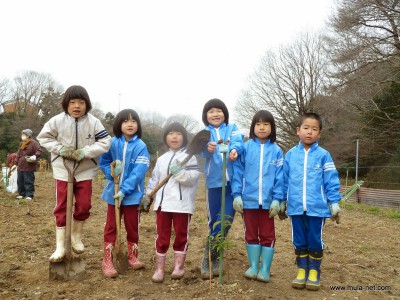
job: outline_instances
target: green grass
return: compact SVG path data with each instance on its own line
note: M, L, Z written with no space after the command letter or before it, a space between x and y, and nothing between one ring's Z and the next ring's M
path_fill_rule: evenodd
M351 211L358 211L367 213L372 215L376 215L388 218L395 219L400 219L400 211L398 210L380 207L372 206L364 204L348 202L342 202L341 201L340 206L346 210Z

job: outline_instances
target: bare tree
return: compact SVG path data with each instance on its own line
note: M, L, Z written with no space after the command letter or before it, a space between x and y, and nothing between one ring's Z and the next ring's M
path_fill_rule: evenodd
M54 80L50 74L43 73L39 73L34 71L27 71L17 76L14 79L12 91L12 98L16 103L16 113L22 113L28 111L36 110L38 113L40 110L40 104L43 98L43 95L50 93L62 93L63 87Z
M248 126L251 121L252 116L260 109L267 109L273 114L279 131L278 137L283 147L286 148L290 147L297 138L295 135L295 130L298 116L306 112L314 111L316 102L324 93L327 82L326 71L327 65L326 56L324 56L322 40L317 35L303 34L296 41L291 44L280 47L277 53L268 51L262 59L258 69L250 79L250 85L243 93L234 110L239 118L238 123L244 126Z
M376 62L384 62L388 63L387 75L380 81L391 80L398 80L398 76L400 68L400 0L342 0L338 2L336 10L330 19L329 23L331 31L326 34L326 39L335 69L335 74L338 79L338 85L341 86L351 80L356 80L362 77L367 73L375 71Z
M5 78L5 79L0 80L0 106L6 98L7 97L9 97L10 91L10 84L9 80Z
M173 122L178 122L183 125L183 126L188 132L193 134L197 132L199 130L200 126L199 122L195 120L192 116L188 115L180 114L176 114L174 115L173 115L167 119L164 125L164 127Z

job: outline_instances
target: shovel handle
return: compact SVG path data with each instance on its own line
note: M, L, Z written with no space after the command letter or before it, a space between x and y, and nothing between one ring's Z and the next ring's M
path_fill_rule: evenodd
M116 198L115 200L114 198L115 204L115 211L116 231L116 247L120 248L121 240L121 236L120 238L121 232L121 226L120 207L120 203L118 198ZM116 194L119 190L119 178L120 177L115 174L115 169L116 161L112 161L110 165L111 170L111 174L114 180L114 191Z

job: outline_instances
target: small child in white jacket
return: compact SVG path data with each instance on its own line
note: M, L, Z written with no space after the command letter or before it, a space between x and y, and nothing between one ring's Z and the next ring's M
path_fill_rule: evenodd
M169 180L157 193L155 197L154 210L156 213L156 224L157 230L156 247L157 267L152 279L153 282L159 283L163 282L164 277L166 256L170 243L172 225L175 232L175 239L173 244L174 254L174 269L171 275L172 279L181 279L184 275L184 264L188 247L189 227L190 220L195 208L195 199L200 173L196 158L193 156L185 166L180 167L179 162L183 161L187 155L185 152L188 141L186 129L179 123L172 123L166 127L163 137L169 151L159 157L153 170L152 177L149 181L145 192L148 194L170 173L174 174Z

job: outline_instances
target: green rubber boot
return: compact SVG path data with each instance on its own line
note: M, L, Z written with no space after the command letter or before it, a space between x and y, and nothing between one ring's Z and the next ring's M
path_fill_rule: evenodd
M261 245L257 244L246 244L246 248L249 262L250 263L250 267L244 274L245 277L251 279L256 279L257 277L259 267L259 263L261 251Z
M263 247L265 246L261 247L261 258L262 260L261 267L257 275L257 280L260 281L265 282L269 282L270 280L270 268L272 263L274 252L274 248L268 247Z

